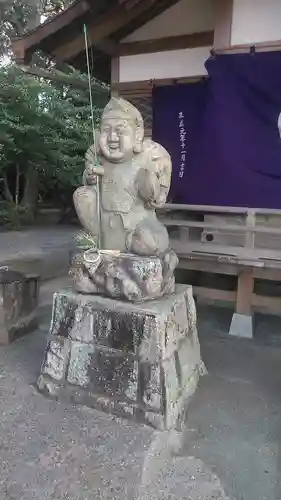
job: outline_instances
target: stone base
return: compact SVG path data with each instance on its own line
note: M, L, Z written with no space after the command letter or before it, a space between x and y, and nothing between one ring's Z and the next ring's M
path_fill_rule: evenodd
M21 336L34 330L38 326L37 305L38 307L39 288L38 277L34 275L25 275L16 271L0 269L0 344L5 345L9 344Z
M169 250L160 257L155 257L139 256L129 253L123 253L111 251L103 251L89 250L81 254L75 256L70 272L73 278L73 287L77 293L95 294L107 296L113 299L130 301L135 302L143 302L158 299L175 291L175 284L174 271L178 263L178 259L176 255L173 251Z
M151 425L156 428L177 428L188 399L195 391L199 377L205 370L201 358L196 326L196 311L191 287L177 285L175 293L156 301L152 301L141 304L126 303L99 296L78 294L69 289L55 294L54 299L51 333L38 383L39 390L53 397L87 405Z
M253 321L252 316L235 313L234 312L232 319L230 328L229 333L230 336L234 336L242 338L251 339L253 339Z

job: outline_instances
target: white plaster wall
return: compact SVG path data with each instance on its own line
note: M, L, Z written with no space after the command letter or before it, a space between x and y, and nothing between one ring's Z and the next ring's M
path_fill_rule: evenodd
M146 24L124 39L123 42L141 41L149 39L160 38L170 36L174 36L199 32L206 31L214 29L215 23L215 13L214 0L180 0L180 1L160 15Z
M231 40L231 45L247 44L273 41L281 39L281 0L234 0L232 27Z
M193 49L187 49L136 55L130 56L124 56L120 58L120 82L124 82L141 81L153 79L179 78L184 77L202 76L206 74L204 64L210 53L211 47L201 47Z

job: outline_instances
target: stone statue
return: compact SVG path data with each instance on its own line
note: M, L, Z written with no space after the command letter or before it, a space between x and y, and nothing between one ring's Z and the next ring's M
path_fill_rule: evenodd
M155 209L162 206L166 201L170 186L172 168L170 155L161 145L151 140L144 140L144 126L141 114L132 104L120 98L112 98L103 111L101 129L96 141L96 146L91 146L85 156L86 167L83 176L83 185L74 192L74 202L78 217L86 232L96 241L100 241L100 248L90 248L75 259L72 271L76 290L85 293L102 293L113 297L135 301L156 298L174 291L174 270L178 262L176 255L169 248L169 240L166 228L157 218Z
M167 231L157 218L155 210L165 203L170 184L171 172L171 159L165 148L150 140L144 140L144 127L141 115L132 105L121 99L112 99L106 107L102 117L100 134L95 146L86 152L86 167L83 177L83 185L74 192L74 201L78 216L85 230L83 250L74 260L71 271L74 281L74 288L55 293L54 298L50 335L37 385L40 391L50 396L76 404L82 404L150 425L155 429L168 430L181 428L186 414L186 406L197 385L199 378L204 372L196 326L196 310L191 286L175 284L174 271L178 261L174 252L170 250Z

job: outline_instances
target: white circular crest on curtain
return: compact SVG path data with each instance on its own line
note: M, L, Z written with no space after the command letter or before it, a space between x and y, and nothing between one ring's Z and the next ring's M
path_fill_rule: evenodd
M278 117L278 122L277 126L278 124L278 129L280 137L281 139L281 111Z

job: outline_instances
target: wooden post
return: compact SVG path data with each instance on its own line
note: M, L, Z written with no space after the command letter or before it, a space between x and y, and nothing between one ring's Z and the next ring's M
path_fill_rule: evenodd
M245 248L249 249L253 249L255 245L255 233L251 231L245 233ZM250 228L255 227L256 222L256 218L255 211L253 210L248 210L246 220L246 226Z
M254 288L254 282L253 267L245 267L238 275L237 293L236 302L236 310L233 316L229 333L230 335L249 339L253 338L252 311L252 300Z
M119 56L118 56L111 58L111 97L117 97L119 94L117 87L120 81L120 60Z
M250 316L252 307L252 298L254 287L253 268L249 267L244 269L238 276L237 294L236 303L236 313Z
M232 18L233 16L233 0L215 0L216 16L215 24L214 41L214 48L229 48L231 45Z

